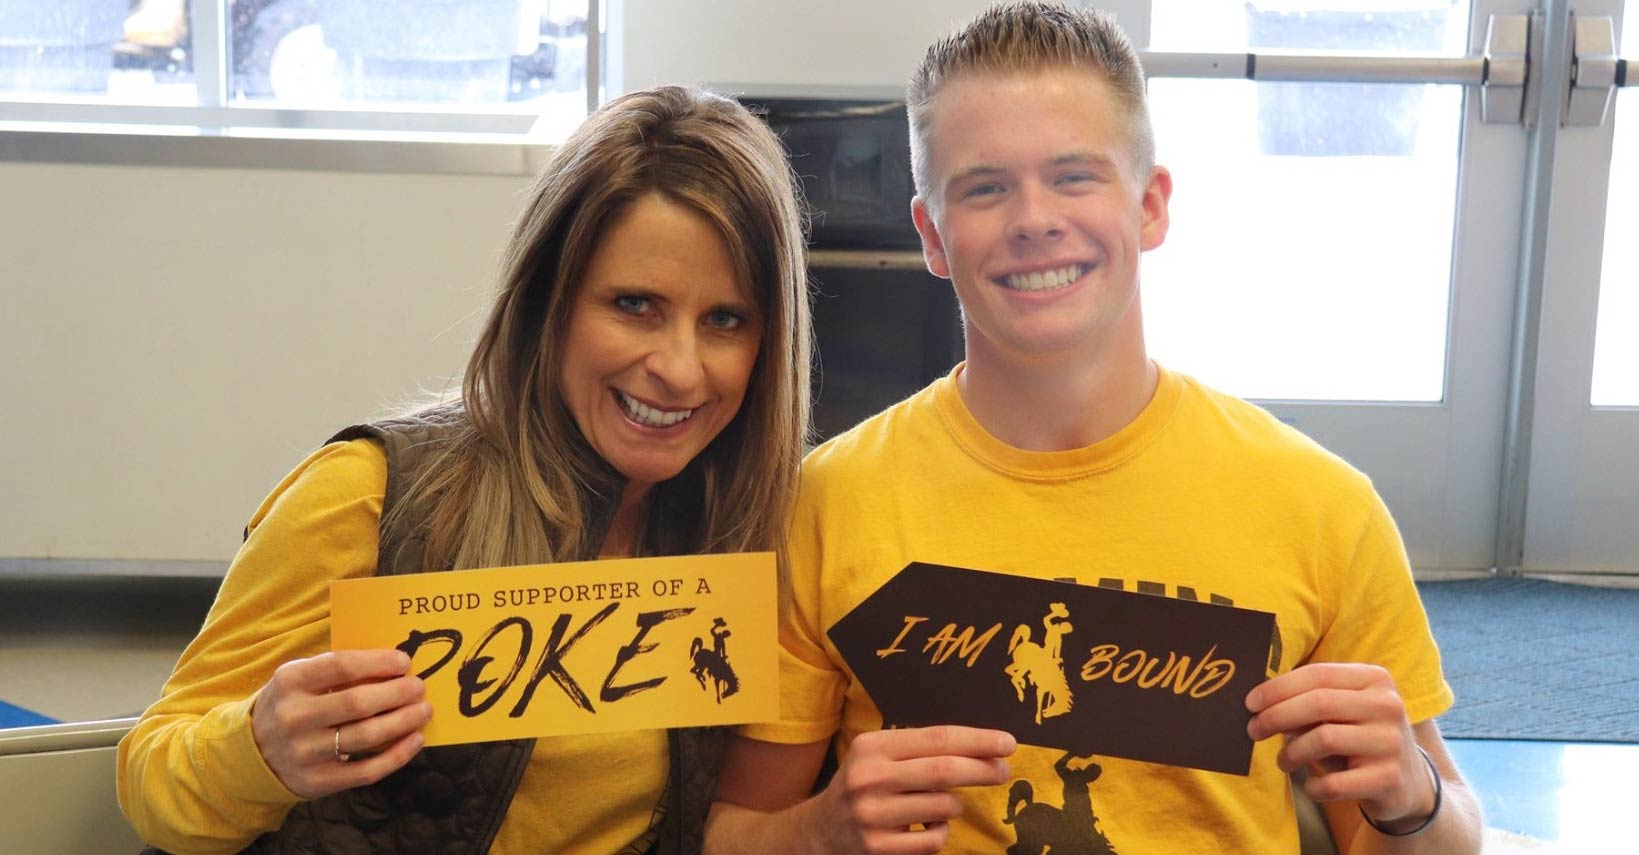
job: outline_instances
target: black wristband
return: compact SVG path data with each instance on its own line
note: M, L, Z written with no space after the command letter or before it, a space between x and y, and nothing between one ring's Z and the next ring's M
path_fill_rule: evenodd
M1425 760L1434 783L1434 804L1428 816L1417 826L1407 831L1391 831L1386 829L1364 811L1363 806L1359 807L1361 815L1368 825L1382 835L1394 837L1408 837L1417 835L1429 829L1441 810L1442 801L1442 779L1428 752L1419 745L1414 745Z

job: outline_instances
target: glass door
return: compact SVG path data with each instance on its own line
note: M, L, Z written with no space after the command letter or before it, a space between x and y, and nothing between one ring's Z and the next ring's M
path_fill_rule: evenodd
M1593 77L1593 86L1573 88L1568 113L1584 112L1558 130L1553 162L1553 194L1547 208L1540 340L1535 405L1530 424L1530 468L1524 491L1524 532L1512 556L1525 571L1639 575L1639 337L1639 96L1632 87L1635 62L1622 63L1623 26L1639 3L1629 0L1577 0L1569 5L1573 60L1582 76ZM1608 98L1602 74L1623 84ZM1629 59L1637 52L1630 26L1625 43Z
M1639 97L1623 93L1629 66L1619 58L1624 0L1249 0L1233 3L1127 0L1115 9L1146 50L1160 160L1174 172L1173 232L1144 268L1147 333L1157 359L1259 403L1366 471L1394 511L1418 570L1639 574L1639 297Z

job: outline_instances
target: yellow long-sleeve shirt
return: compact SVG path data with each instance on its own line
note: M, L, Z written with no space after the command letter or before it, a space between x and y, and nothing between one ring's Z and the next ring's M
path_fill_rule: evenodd
M265 763L252 735L250 716L256 693L280 664L329 650L329 582L374 575L387 467L384 451L372 441L329 444L310 456L277 486L251 519L247 539L234 560L200 632L181 657L160 698L119 745L117 787L122 808L144 840L178 855L222 855L239 851L260 834L278 828L299 798L289 791ZM645 850L665 787L668 764L664 730L540 739L491 851L497 855L540 851L596 855Z

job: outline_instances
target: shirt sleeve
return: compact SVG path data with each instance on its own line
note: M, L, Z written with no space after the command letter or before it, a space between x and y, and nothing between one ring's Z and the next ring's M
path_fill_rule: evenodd
M1393 676L1411 722L1423 722L1448 710L1454 695L1443 675L1439 653L1413 579L1403 542L1386 506L1374 491L1352 558L1332 582L1334 608L1324 634L1311 656L1311 661L1362 662L1384 666Z
M280 664L329 650L329 582L373 575L377 558L379 523L386 480L386 455L372 440L358 440L324 446L299 465L266 499L250 521L247 537L234 559L198 636L186 648L160 696L118 746L117 787L121 807L145 841L177 855L222 855L240 851L259 834L276 829L299 800L266 765L253 737L250 719L256 694Z
M779 635L781 716L780 721L747 725L738 730L739 735L752 739L787 744L806 744L830 738L840 727L847 677L824 644L823 607L823 582L841 577L825 568L825 512L819 507L817 479L810 479L799 494L789 538L792 583L787 607L783 610Z

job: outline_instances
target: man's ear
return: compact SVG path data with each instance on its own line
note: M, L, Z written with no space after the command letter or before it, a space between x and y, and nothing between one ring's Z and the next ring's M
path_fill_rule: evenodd
M933 275L950 280L951 275L942 240L926 201L919 195L913 198L911 209L914 224L919 234L925 261L928 269Z
M1172 191L1172 180L1169 172L1164 166L1154 166L1145 187L1142 201L1143 219L1140 235L1140 247L1142 251L1154 250L1163 243L1170 225L1169 204Z

